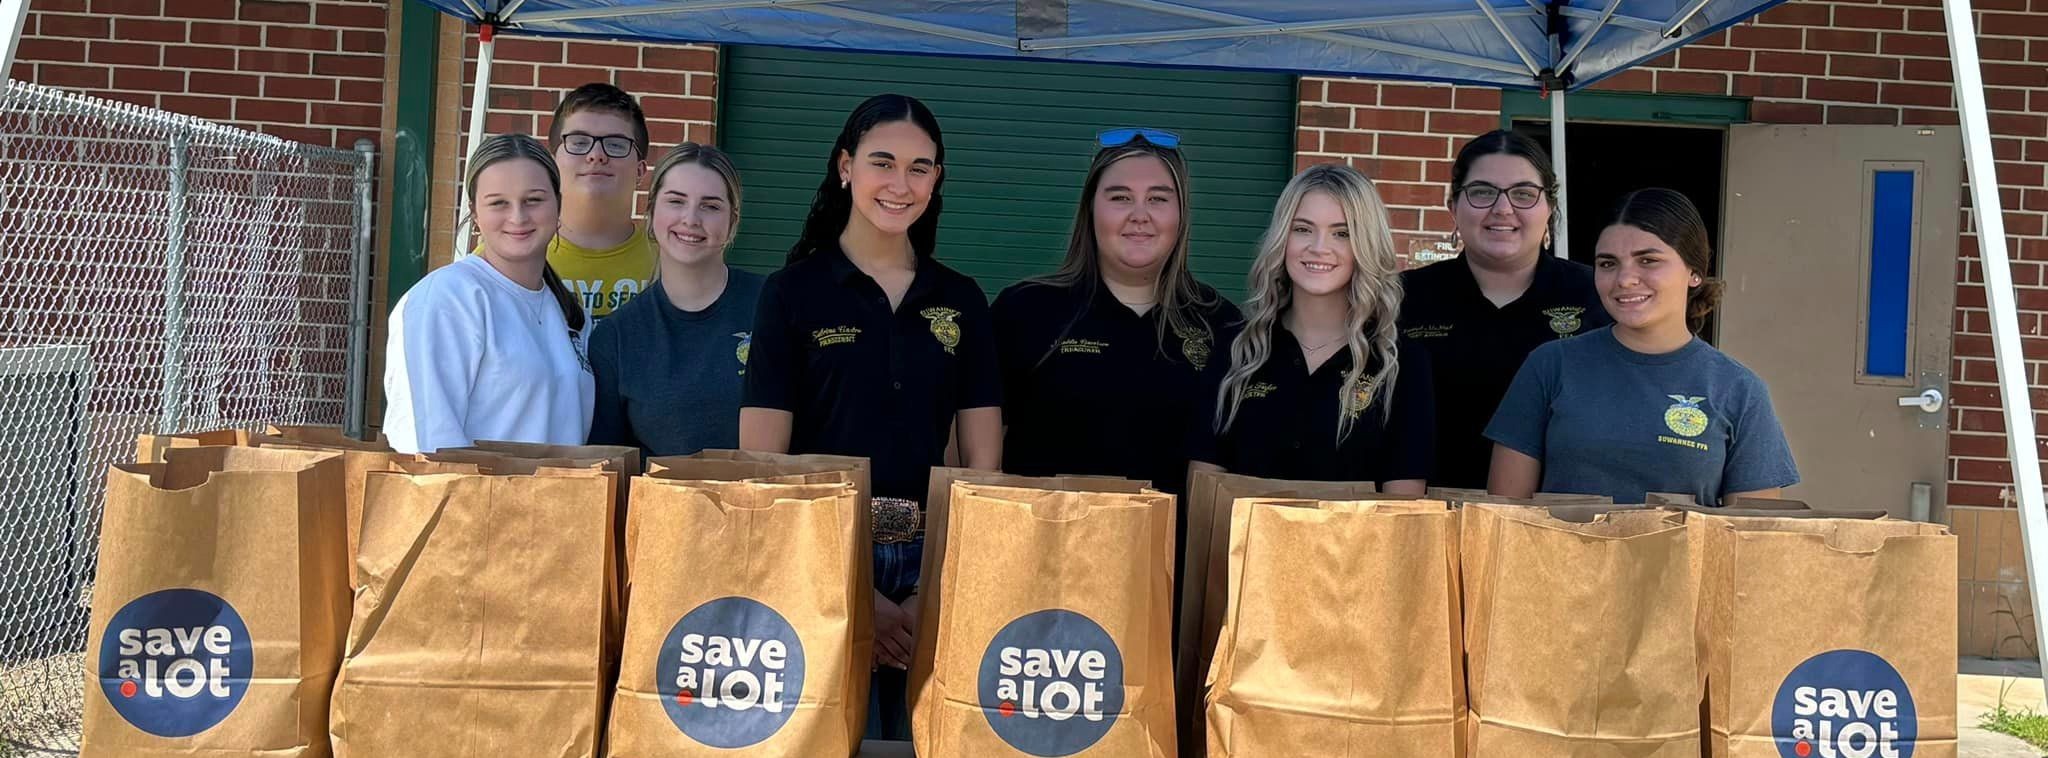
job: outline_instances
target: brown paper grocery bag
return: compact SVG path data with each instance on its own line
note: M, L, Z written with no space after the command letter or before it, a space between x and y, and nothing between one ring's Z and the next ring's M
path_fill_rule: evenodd
M337 454L238 447L169 448L164 463L115 466L110 470L88 642L82 756L113 758L204 755L327 756L327 700L340 660L349 602L342 542L341 464Z
M923 589L943 601L937 627L920 630L938 640L929 684L938 699L936 712L912 721L914 744L924 758L1020 756L1099 756L1170 758L1176 755L1172 693L1170 592L1172 581L1174 498L1164 493L1062 492L956 482L950 498L943 573L938 586Z
M1709 755L1719 758L1779 758L1784 755L1837 756L1910 755L1914 758L1952 758L1957 755L1957 540L1942 526L1911 521L1777 518L1733 518L1688 513L1700 573L1701 601L1697 627L1707 676Z
M353 450L371 452L392 452L387 438L381 434L368 441L350 436L337 427L304 425L269 425L257 436L286 441L297 444L336 450Z
M362 542L356 566L359 584L340 681L335 689L331 732L337 756L516 756L536 758L588 758L597 754L609 697L607 603L617 594L611 583L615 473L589 470L544 469L532 476L372 473L367 478Z
M1684 514L1675 511L1622 509L1587 518L1560 519L1545 508L1473 504L1461 510L1461 564L1470 712L1467 743L1471 758L1518 758L1524 756L1607 756L1635 758L1697 758L1701 749L1699 706L1703 682L1693 630L1697 599Z
M209 446L250 446L250 433L240 429L221 429L182 434L142 434L137 436L135 463L163 463L165 451L175 448L183 448Z
M856 485L856 503L864 503L858 488L865 479L865 459L822 456L828 460L738 460L726 458L703 458L691 456L652 457L646 461L647 476L679 481L726 482L749 482L761 484L822 484L843 482ZM624 552L627 588L630 595L631 572L637 552L637 520L629 509L626 516Z
M618 758L744 755L806 757L848 756L857 751L864 730L873 639L870 537L850 481L823 484L681 481L652 476L637 479L632 490L640 562L663 570L644 572L630 599L624 658L612 712L607 754Z
M1192 472L1188 487L1187 523L1176 597L1175 671L1182 754L1199 757L1206 745L1202 688L1222 625L1226 603L1229 535L1233 502L1239 498L1294 498L1346 500L1373 495L1377 490L1372 482L1334 482L1279 480L1207 471Z
M1458 574L1458 514L1441 501L1330 501L1238 499L1231 514L1227 612L1207 684L1207 755L1214 757L1404 758L1410 756L1458 756L1465 709Z
M1140 493L1150 487L1150 483L1111 477L1087 476L1026 477L982 470L951 467L934 467L929 481L924 518L926 535L918 583L926 588L937 588L943 575L947 525L953 485L959 482L1073 492ZM920 599L918 630L912 665L908 673L907 696L914 721L935 716L940 697L928 687L937 651L939 622L943 600L938 593L927 590Z

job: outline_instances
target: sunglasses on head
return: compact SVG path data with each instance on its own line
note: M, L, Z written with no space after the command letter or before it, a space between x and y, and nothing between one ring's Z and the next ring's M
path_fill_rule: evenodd
M1097 137L1098 146L1102 148L1111 148L1124 146L1140 138L1155 146L1167 149L1177 149L1181 142L1180 136L1173 132L1157 129L1137 127L1127 127L1107 130L1099 133Z

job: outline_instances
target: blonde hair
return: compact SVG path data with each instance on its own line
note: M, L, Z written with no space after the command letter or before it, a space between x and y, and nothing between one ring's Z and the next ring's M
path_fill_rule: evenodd
M467 161L464 183L469 208L460 224L466 226L474 223L478 179L486 168L501 162L523 160L534 162L543 168L559 208L561 183L559 168L552 155L539 141L530 135L513 133L489 136L479 143ZM581 303L569 289L549 262L543 264L543 284L555 298L571 332L581 333L587 324ZM479 241L479 249L485 245Z
M651 221L661 190L662 183L670 171L682 165L699 165L708 168L720 177L726 188L727 203L732 219L724 247L727 251L737 238L742 217L741 184L738 170L728 155L716 147L685 141L672 148L655 168L648 198L647 216L650 220L645 233L650 240L658 240L658 235Z
M1358 171L1340 164L1319 164L1303 170L1290 181L1278 200L1249 275L1244 327L1231 346L1231 365L1220 386L1216 431L1226 431L1236 418L1248 382L1271 357L1273 329L1284 328L1279 320L1291 305L1293 290L1286 266L1288 236L1303 198L1311 192L1325 192L1341 206L1350 235L1353 269L1348 295L1349 317L1346 339L1352 362L1339 389L1337 440L1340 444L1350 433L1353 417L1346 404L1373 357L1379 358L1380 369L1371 379L1380 397L1391 397L1398 372L1397 321L1402 295L1399 271L1385 206L1372 182ZM1391 402L1383 402L1382 416L1391 414Z

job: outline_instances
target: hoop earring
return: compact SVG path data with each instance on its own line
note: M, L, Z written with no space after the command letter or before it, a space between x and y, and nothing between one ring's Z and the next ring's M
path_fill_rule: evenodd
M1460 232L1454 227L1448 238L1447 242L1454 250L1458 249L1462 249L1462 240Z
M1542 242L1542 246L1546 248L1550 248L1554 247L1553 242L1553 233L1547 230Z

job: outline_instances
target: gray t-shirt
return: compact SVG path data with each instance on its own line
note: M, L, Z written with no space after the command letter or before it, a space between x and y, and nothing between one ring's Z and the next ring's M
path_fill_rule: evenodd
M1698 338L1671 354L1639 354L1620 344L1610 327L1544 345L1530 354L1485 432L1489 439L1543 462L1542 491L1606 495L1622 503L1641 503L1647 492L1691 493L1703 505L1718 505L1723 494L1787 487L1799 481L1794 461L1761 378Z
M588 355L597 386L590 443L637 446L648 456L687 455L706 449L729 449L738 447L738 415L757 302L764 276L731 268L726 289L712 305L698 312L681 311L668 298L656 281L644 296L634 298L593 327Z

